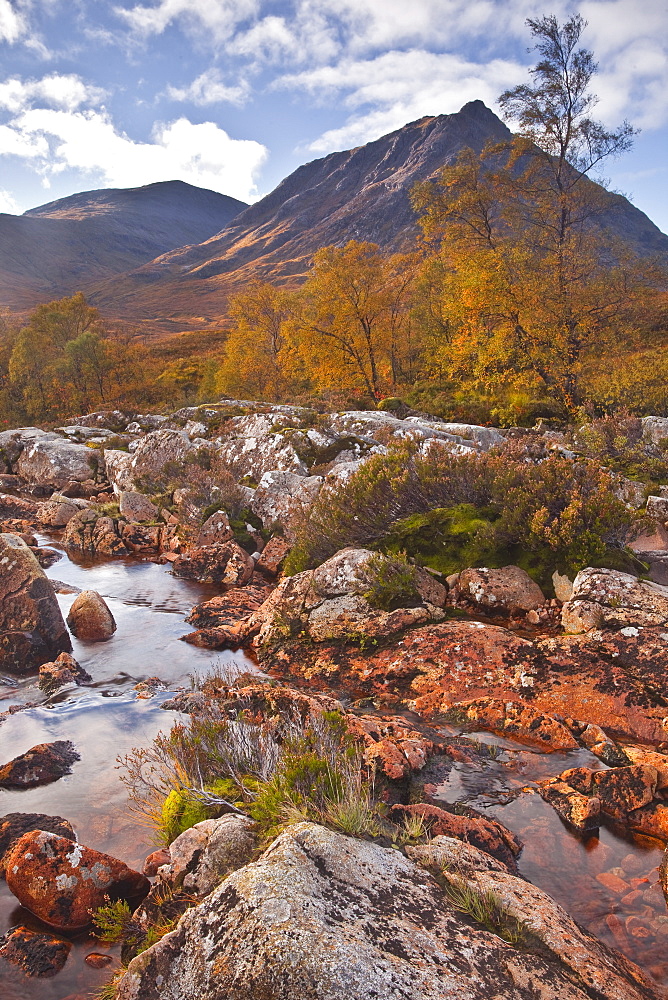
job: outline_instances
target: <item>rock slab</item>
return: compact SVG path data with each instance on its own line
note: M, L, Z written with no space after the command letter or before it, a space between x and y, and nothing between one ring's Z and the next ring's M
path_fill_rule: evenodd
M132 961L118 988L118 1000L285 1000L452 1000L592 1000L656 1000L664 994L635 966L582 931L545 893L503 870L499 863L471 847L455 841L453 850L474 859L465 880L476 893L494 891L513 920L522 920L538 946L515 947L458 912L445 888L420 864L391 849L350 838L307 822L289 827L257 861L232 874L198 906L186 912L175 929Z

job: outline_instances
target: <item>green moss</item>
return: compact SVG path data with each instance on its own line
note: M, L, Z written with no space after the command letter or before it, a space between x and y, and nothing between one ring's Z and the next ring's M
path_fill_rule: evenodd
M162 806L160 838L167 845L173 842L181 833L211 816L210 812L203 803L192 799L185 790L174 789L167 796Z

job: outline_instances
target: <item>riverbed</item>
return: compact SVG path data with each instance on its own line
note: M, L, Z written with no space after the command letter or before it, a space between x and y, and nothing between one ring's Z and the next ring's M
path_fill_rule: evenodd
M24 791L0 791L0 815L11 812L40 812L67 817L83 844L116 856L138 870L155 846L153 835L130 809L116 760L136 746L147 745L160 730L168 731L177 715L160 707L174 689L190 686L191 678L223 665L229 672L257 672L257 666L242 651L213 653L179 641L190 629L184 620L192 607L217 591L172 577L169 566L139 561L76 562L64 553L46 575L73 588L97 590L104 598L117 621L117 631L108 643L84 643L73 639L74 656L93 678L91 685L66 689L45 701L33 677L22 681L0 678L0 709L37 700L40 704L16 713L0 726L0 761L6 761L40 742L71 739L82 756L70 775L50 785ZM472 733L466 738L495 747L494 756L480 764L455 764L447 780L436 790L435 798L447 805L466 804L510 827L525 845L519 860L520 873L549 893L587 929L640 964L659 981L668 985L668 911L656 885L663 848L658 842L605 828L584 838L574 835L536 792L536 781L574 766L605 767L588 750L547 754L489 733ZM73 947L64 970L52 979L29 979L3 961L0 965L0 994L4 1000L81 1000L107 979L119 962L118 948L105 946L86 933L72 935ZM0 881L0 933L21 922L37 929L40 923L18 905L4 883ZM623 892L611 890L610 874L623 881L638 880L644 896L630 907ZM146 698L134 685L157 675L170 689ZM103 970L91 968L84 959L92 952L108 952L114 961ZM65 616L76 594L59 593L60 606ZM40 535L40 542L58 548L55 539Z

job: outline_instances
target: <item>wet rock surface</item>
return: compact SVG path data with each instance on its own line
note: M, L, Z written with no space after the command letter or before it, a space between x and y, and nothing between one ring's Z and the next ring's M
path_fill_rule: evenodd
M71 651L71 641L61 614L52 586L25 542L15 534L0 534L0 670L23 674L35 672L41 663L54 659L61 652Z
M73 764L81 758L70 741L56 741L52 743L37 745L0 767L0 788L30 788L53 782L70 773Z
M6 857L5 866L7 885L22 904L48 925L64 930L75 930L88 926L91 921L91 911L105 904L105 899L140 899L148 893L150 884L144 875L130 869L121 861L46 831L33 830L20 838Z
M286 831L256 862L229 876L203 903L184 914L175 930L132 961L118 988L119 1000L198 997L220 1000L231 993L240 998L322 998L415 997L438 1000L455 992L457 996L576 1000L596 997L620 1000L649 1000L663 995L636 967L583 932L545 893L480 858L470 875L457 876L477 893L493 891L501 898L504 915L527 928L536 944L520 949L480 926L467 921L452 903L452 895L421 864L390 849L348 838L312 824L297 824ZM427 864L438 863L432 846Z
M14 845L24 834L33 830L44 830L56 834L60 837L74 841L76 838L72 827L68 820L58 816L52 816L36 813L20 813L10 813L0 817L0 873L4 878L4 859Z
M18 926L0 938L0 958L18 967L29 977L49 978L56 975L65 965L72 946L71 942L47 933L41 933L24 926Z
M77 685L90 682L92 678L69 653L62 653L52 662L42 664L39 669L39 689L50 695L61 687L71 684Z

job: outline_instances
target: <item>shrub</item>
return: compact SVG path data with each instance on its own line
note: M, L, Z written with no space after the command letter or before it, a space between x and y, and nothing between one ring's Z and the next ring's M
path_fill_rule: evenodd
M92 913L92 920L95 936L100 940L107 943L116 943L125 937L132 919L132 912L126 900L119 900L112 902L106 897L108 901Z
M593 420L579 429L572 437L574 448L608 468L627 477L655 485L668 482L668 441L656 445L644 439L642 420L625 410L621 410L614 414Z
M285 825L303 818L326 823L350 833L376 833L379 823L372 785L366 776L361 754L340 713L323 713L303 720L291 713L260 722L246 718L241 711L231 718L223 714L213 702L200 714L191 718L191 726L175 725L168 735L160 734L149 748L136 749L120 761L126 771L122 779L130 791L133 807L141 813L166 843L198 821L231 809L245 812L257 821L261 833L267 837L276 836Z
M412 444L392 446L386 455L374 455L342 487L321 491L285 564L288 575L318 565L344 546L370 546L395 554L401 551L440 571L453 572L471 565L500 566L516 562L547 588L554 568L572 574L587 565L618 567L627 560L622 547L634 515L614 496L612 475L592 460L573 461L553 453L541 461L529 461L511 445L497 453L456 455L434 448L422 456Z

